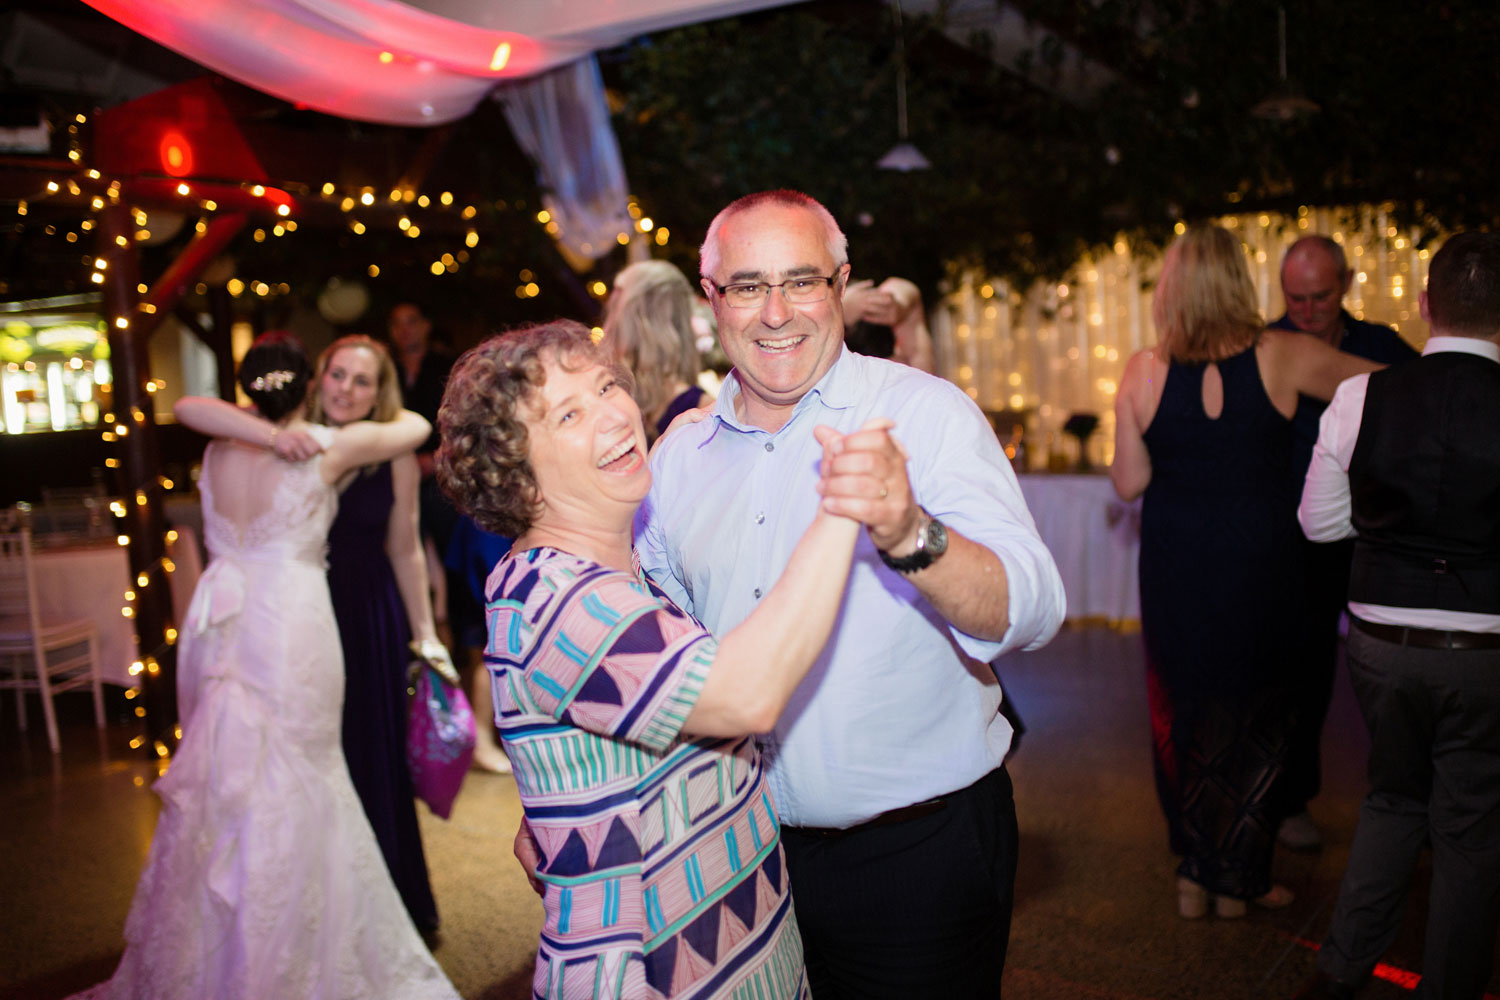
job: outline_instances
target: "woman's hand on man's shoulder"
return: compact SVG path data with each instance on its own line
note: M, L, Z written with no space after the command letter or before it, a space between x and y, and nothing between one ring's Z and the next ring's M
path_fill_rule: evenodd
M711 398L705 397L709 401L696 408L686 410L674 417L666 429L651 446L650 453L654 453L662 441L679 429L706 419L712 415L714 404Z

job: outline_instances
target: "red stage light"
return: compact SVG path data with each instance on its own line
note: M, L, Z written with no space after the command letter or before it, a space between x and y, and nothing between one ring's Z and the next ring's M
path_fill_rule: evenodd
M182 133L174 129L167 132L161 141L159 149L161 163L164 171L169 175L175 177L185 177L191 175L194 165L194 158L191 144Z

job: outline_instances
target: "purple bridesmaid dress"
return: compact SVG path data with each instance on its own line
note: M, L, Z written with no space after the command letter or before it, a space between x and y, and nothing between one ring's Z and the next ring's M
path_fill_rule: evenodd
M391 464L383 463L361 473L341 495L336 518L329 532L328 583L343 648L346 679L343 712L343 746L351 777L397 889L415 925L422 931L435 930L439 923L417 822L414 794L405 756L407 699L405 670L409 660L410 626L384 546L394 497Z

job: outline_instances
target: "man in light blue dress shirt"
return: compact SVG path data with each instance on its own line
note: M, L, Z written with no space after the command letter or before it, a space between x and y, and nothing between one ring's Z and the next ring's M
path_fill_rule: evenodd
M849 275L846 239L827 210L806 195L783 191L747 196L723 210L709 229L699 264L724 351L734 365L709 418L668 435L653 458L654 484L636 526L642 566L672 598L718 634L740 623L775 582L820 503L866 524L835 635L773 730L762 738L814 994L819 998L997 997L1008 937L1016 854L1015 807L1003 761L1014 734L999 710L1002 692L989 663L1008 650L1038 648L1054 635L1064 616L1063 588L1053 560L1038 536L1002 448L978 407L953 384L901 365L846 351L840 297ZM821 424L849 436L825 459Z

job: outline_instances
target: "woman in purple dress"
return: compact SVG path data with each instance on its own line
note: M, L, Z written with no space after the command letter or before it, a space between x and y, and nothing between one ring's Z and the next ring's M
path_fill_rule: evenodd
M417 518L419 470L414 454L408 453L393 460L365 467L340 494L337 516L329 532L328 583L343 648L346 675L342 741L352 780L378 841L390 874L415 925L426 933L435 930L439 923L420 837L412 783L406 760L407 666L414 652L446 664L448 654L437 638ZM385 347L363 335L339 338L319 356L308 402L309 420L337 427L366 418L386 422L402 409L396 370Z

